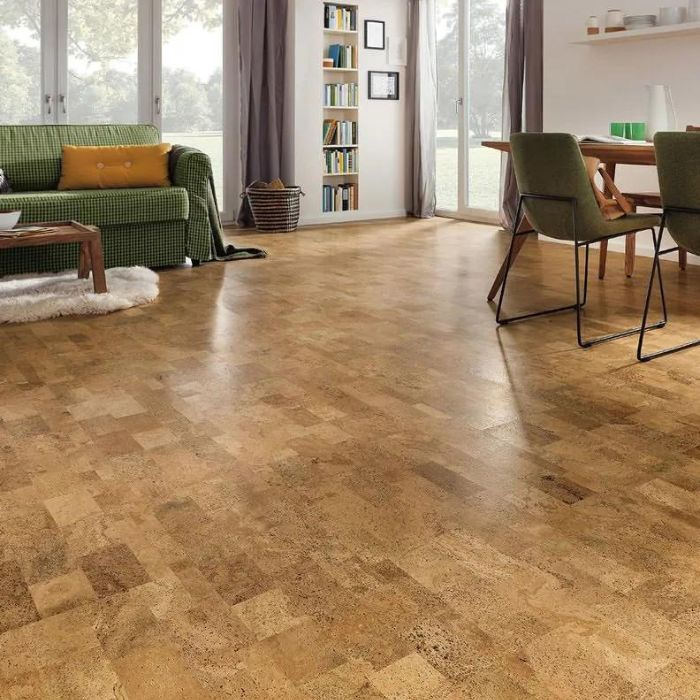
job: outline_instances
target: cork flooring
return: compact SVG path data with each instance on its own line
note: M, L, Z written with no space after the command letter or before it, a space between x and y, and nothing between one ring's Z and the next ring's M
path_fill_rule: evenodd
M700 698L700 350L639 366L633 359L634 338L584 351L576 348L573 316L568 314L497 330L485 295L505 247L505 237L489 227L437 220L309 230L286 236L245 238L270 249L270 259L163 271L158 303L108 316L0 327L0 698L121 700L247 698L390 700L538 698ZM560 244L528 242L513 278L512 311L571 295L571 249ZM610 255L607 281L592 280L588 330L602 333L636 323L649 266L643 259L633 280L624 279L621 256ZM674 320L662 340L676 342L699 328L700 267L681 273L669 262L666 281Z

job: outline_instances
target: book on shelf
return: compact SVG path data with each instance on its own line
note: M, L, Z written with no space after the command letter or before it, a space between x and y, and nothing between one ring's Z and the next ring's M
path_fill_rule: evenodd
M323 146L354 146L358 143L357 136L357 122L353 121L343 121L327 119L323 124Z
M355 8L344 7L327 3L324 9L324 28L345 31L357 31L357 12Z
M342 175L357 172L358 168L357 148L345 148L339 147L338 149L328 150L324 152L324 173L327 175Z
M331 44L328 48L328 58L332 60L334 68L346 68L357 69L357 47L350 45Z
M345 183L337 185L327 185L323 187L323 213L329 213L347 211L353 211L357 209L356 187L355 183Z
M324 87L324 107L357 107L359 99L359 92L357 83L326 83Z

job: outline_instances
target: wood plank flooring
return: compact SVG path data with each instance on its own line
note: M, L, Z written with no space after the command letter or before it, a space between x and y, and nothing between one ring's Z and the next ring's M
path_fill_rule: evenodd
M572 313L498 329L485 296L505 249L506 237L492 228L438 219L307 230L284 236L246 236L242 241L268 247L270 259L161 271L161 297L156 304L99 318L66 319L0 328L0 698L118 700L245 698L389 700L540 698L664 699L700 698L700 350L642 365L634 361L635 338L582 351L576 347ZM523 311L572 298L572 248L528 241L513 274L509 310ZM602 333L637 323L650 262L640 258L635 279L625 280L621 255L610 254L608 280L592 279L587 330ZM681 273L671 262L664 269L673 322L651 341L673 343L700 331L700 268Z

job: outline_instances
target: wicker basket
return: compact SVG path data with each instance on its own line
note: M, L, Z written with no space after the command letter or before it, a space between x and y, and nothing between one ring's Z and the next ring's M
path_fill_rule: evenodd
M256 229L261 232L271 233L276 232L290 232L297 230L300 213L300 198L304 194L299 186L288 186L283 189L269 189L257 182L246 188L243 196L247 198L255 221Z

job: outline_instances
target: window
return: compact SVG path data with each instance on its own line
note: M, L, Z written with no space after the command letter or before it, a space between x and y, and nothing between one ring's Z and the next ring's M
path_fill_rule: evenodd
M0 90L0 123L40 123L42 116L41 99L41 48L40 44L41 30L41 0L8 0L2 4L3 15L0 30L0 60L2 64L2 84Z
M223 84L222 80L223 60L223 2L202 2L200 12L182 12L182 0L162 0L163 51L162 56L162 127L164 141L196 147L208 154L211 158L219 199L223 196Z
M2 83L0 91L0 123L153 123L162 129L164 141L199 148L211 157L219 203L225 219L233 219L234 203L227 201L224 171L224 114L225 85L223 56L225 43L231 44L233 22L224 22L224 16L234 5L223 0L114 0L105 3L92 0L4 0L0 40ZM227 146L231 149L235 139L229 138Z

